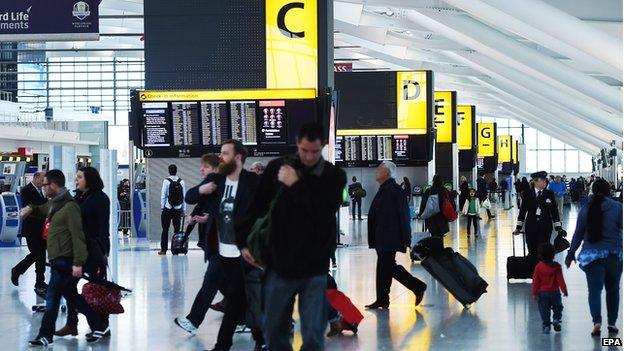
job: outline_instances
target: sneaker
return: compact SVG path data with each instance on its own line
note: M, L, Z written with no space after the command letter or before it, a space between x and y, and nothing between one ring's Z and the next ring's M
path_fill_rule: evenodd
M265 345L259 344L261 343L256 343L254 349L254 351L267 351L268 349L269 348Z
M619 329L615 326L610 325L606 328L608 329L608 333L611 334L617 334L619 333Z
M553 324L554 331L559 332L560 332L562 328L561 327L561 322L559 321L554 321Z
M337 268L338 268L336 263L333 263L331 267L331 270L337 270Z
M544 334L545 333L546 334L550 333L550 325L546 325L548 326L543 326L542 330Z
M91 335L91 336L86 338L86 341L89 343L94 343L98 341L104 337L110 330L109 328L104 329L106 330L100 331L94 331Z
M175 324L177 325L184 330L193 335L195 335L198 328L194 326L193 323L186 318L180 317L174 319Z
M49 345L53 344L53 340L52 338L48 338L41 336L42 337L38 337L34 340L29 341L29 345L33 347L46 347L46 349Z
M110 328L107 328L105 333L104 336L105 337L109 337L111 336L111 332ZM90 333L85 334L85 337L88 338L92 337L93 335L93 331L88 332Z
M166 255L166 251L162 251L162 250L158 252L158 255Z

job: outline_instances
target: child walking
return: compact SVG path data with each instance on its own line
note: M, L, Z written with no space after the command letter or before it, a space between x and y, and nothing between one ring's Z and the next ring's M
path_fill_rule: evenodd
M469 239L471 232L471 223L474 223L475 236L478 237L480 232L479 227L479 213L481 205L480 200L476 197L476 193L475 189L469 189L469 196L463 207L462 212L467 218L467 235Z
M538 305L543 324L542 331L549 334L551 326L551 319L550 315L552 309L553 317L552 324L556 332L561 331L561 322L563 306L562 304L561 291L566 298L568 295L567 287L562 272L562 268L560 264L553 261L555 254L555 250L552 244L547 242L540 245L538 249L538 253L541 260L535 268L533 276L532 287L532 294L534 299L538 301Z

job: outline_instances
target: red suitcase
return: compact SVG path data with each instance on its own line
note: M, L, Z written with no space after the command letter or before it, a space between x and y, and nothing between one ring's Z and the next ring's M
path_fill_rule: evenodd
M345 294L338 290L334 289L327 289L327 298L331 306L339 312L343 319L344 323L343 330L350 330L354 333L357 333L357 329L359 324L364 318L361 312L353 304L349 298Z

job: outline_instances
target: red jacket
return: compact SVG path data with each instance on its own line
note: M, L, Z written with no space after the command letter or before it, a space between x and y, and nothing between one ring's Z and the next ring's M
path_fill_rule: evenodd
M560 289L565 294L567 294L567 287L562 272L562 268L560 264L555 262L548 262L540 261L536 266L534 271L532 285L532 292L533 296L537 296L541 292L559 292Z

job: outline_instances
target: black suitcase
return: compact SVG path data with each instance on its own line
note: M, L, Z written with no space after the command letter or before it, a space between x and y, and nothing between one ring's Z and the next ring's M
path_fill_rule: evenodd
M184 219L181 226L182 231L174 233L172 237L171 244L171 251L173 255L184 254L186 255L188 252L188 237L184 229Z
M532 279L534 269L537 264L537 258L529 255L528 257L526 254L526 243L525 234L523 231L522 235L523 239L523 256L516 256L515 247L515 238L512 237L513 256L507 257L506 270L507 268L507 280L514 279Z
M446 248L438 255L427 256L420 264L455 297L465 308L469 308L471 304L477 301L482 294L486 292L488 284L479 274L475 266L468 260L460 254L454 251L450 248Z

